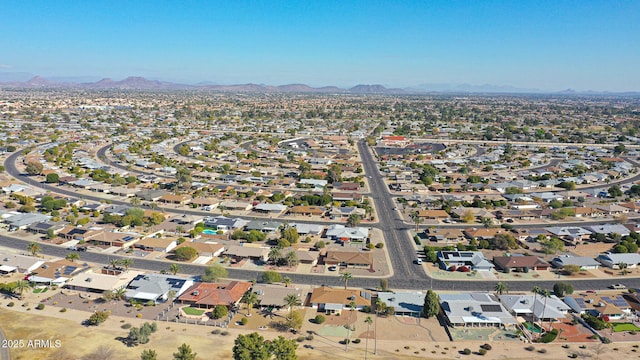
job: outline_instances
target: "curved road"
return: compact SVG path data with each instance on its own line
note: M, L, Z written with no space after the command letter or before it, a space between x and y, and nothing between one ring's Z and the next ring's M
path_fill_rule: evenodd
M414 245L407 231L410 227L402 222L400 214L393 210L393 205L380 174L376 169L374 160L365 144L362 140L358 144L366 174L373 177L369 179L372 187L373 197L378 213L379 221L377 227L383 231L395 276L389 277L389 286L398 289L431 289L470 291L487 291L493 289L497 281L490 280L457 281L433 279L426 274L423 267L412 263L416 256ZM629 287L640 287L640 278L625 278L624 280L594 279L572 281L575 289L598 289L605 288L613 282L620 282ZM339 286L344 283L336 276L297 274L287 274L293 282L302 284ZM170 262L135 258L135 268L158 271L168 268ZM83 260L96 263L108 264L109 260L124 258L118 255L86 252L81 254ZM228 269L230 278L250 280L257 280L263 272L238 269ZM27 177L19 173L15 165L15 160L22 153L18 151L8 157L5 162L6 171L11 175L24 181L28 181ZM348 282L353 286L365 288L376 288L379 284L379 278L356 277ZM0 236L0 245L25 250L29 241L7 236ZM43 253L51 256L64 257L68 251L62 247L41 243ZM518 291L530 290L533 285L531 281L505 281L510 289ZM183 274L200 275L204 272L204 265L180 264ZM37 186L55 192L76 197L77 193L38 182ZM534 284L546 289L551 289L556 280L539 280ZM82 197L99 201L100 197L84 196ZM126 204L125 202L114 201L112 202ZM202 213L186 211L189 213L200 214Z

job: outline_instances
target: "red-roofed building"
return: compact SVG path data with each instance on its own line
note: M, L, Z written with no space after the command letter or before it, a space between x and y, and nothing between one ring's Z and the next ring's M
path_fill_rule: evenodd
M223 305L231 308L235 306L239 303L243 296L251 287L251 283L242 281L234 281L227 283L211 283L199 282L194 284L181 295L178 299L179 303L188 304L196 307L205 308L212 308L219 305Z

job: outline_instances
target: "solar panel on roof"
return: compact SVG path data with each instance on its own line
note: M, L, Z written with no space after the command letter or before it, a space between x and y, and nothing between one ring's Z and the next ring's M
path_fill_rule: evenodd
M582 308L586 308L586 305L583 299L581 298L576 298L574 299L578 305Z
M482 304L480 305L483 312L501 312L502 310L500 305L486 304Z
M612 299L607 296L603 296L600 298L606 302L611 303L614 301Z
M77 268L78 267L72 266L66 266L63 272L64 275L69 275L73 273Z

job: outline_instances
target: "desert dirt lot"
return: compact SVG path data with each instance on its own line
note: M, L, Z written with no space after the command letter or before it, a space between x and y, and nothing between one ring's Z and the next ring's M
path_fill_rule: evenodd
M172 354L181 343L188 343L197 354L199 359L231 359L233 342L237 334L248 331L231 328L227 336L213 335L211 327L158 322L158 332L152 335L150 343L133 348L129 348L117 339L129 333L120 327L126 322L139 327L145 320L112 316L101 326L88 328L80 324L89 314L75 309L61 314L58 307L48 307L42 311L26 309L17 304L8 310L4 300L0 304L0 324L8 339L45 339L60 340L60 348L24 348L11 350L12 359L34 360L39 359L98 359L90 356L102 352L107 353L109 359L138 359L143 349L149 348L157 351L160 359L170 359ZM297 354L300 359L362 359L368 337L368 359L406 359L410 358L443 359L461 358L472 359L564 359L575 353L581 358L615 359L620 358L638 358L636 341L604 345L597 343L573 343L564 348L559 344L533 344L533 351L524 350L529 345L519 341L493 341L491 351L484 357L476 353L484 342L467 340L452 342L445 340L437 328L437 323L430 324L431 320L411 321L394 318L380 318L377 326L381 336L377 343L377 355L372 354L374 346L373 331L362 324L365 314L358 314L357 319L344 320L356 325L356 330L351 338L362 337L360 344L351 344L347 353L344 345L339 343L342 336L316 335L313 340L300 343ZM299 336L275 331L261 331L262 335L267 339L282 335L289 337ZM306 334L307 330L319 330L319 325L305 321L302 333ZM474 354L460 355L465 348L472 350ZM312 311L307 311L306 319L314 315ZM311 345L314 349L308 349L303 345Z

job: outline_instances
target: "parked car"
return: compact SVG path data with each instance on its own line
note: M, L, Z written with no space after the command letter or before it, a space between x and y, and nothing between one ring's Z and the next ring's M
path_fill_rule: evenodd
M414 259L414 263L420 265L423 263L422 259L418 258L415 260Z
M331 271L335 271L337 270L337 266L333 265L334 266L329 266L328 270Z
M614 284L609 286L609 288L614 289L618 289L616 290L622 289L626 289L627 287L625 285L621 284L617 283L619 284Z

